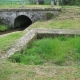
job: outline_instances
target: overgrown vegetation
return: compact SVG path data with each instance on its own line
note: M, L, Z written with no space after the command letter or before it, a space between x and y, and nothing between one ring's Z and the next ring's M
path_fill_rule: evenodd
M6 31L8 29L7 26L1 25L0 26L0 31Z
M80 51L79 45L80 43L80 37L78 41L77 44L74 44L74 40L70 39L71 40L71 44L70 43L68 48L68 46L66 46L65 50L63 46L62 48L58 47L58 49L57 49L55 48L57 52L60 50L58 50L59 48L61 49L61 52L60 53L66 52L70 56L64 58L62 58L61 54L58 60L57 58L57 62L55 59L54 65L51 61L50 63L51 59L51 58L48 60L44 60L45 58L44 59L40 58L43 60L41 61L38 54L35 56L38 56L39 63L37 61L36 59L35 61L33 60L37 57L32 57L33 58L32 59L35 63L36 65L33 65L34 64L34 63L30 61L31 65L30 66L29 63L26 63L26 60L23 64L21 63L13 63L6 60L0 60L0 80L80 80L80 64L79 66L80 58L79 60L80 53L79 55ZM69 29L80 29L80 7L74 6L64 6L62 11L57 18L47 21L39 21L31 25L29 29L36 28L53 28L56 29L54 28L66 29L64 28ZM20 38L19 36L17 39L16 33L14 33L16 37L14 40L13 38L14 36L10 38L7 38L8 36L2 37L0 37L0 50L1 50L0 54L5 51L8 50L11 45L8 47L9 42L12 43L13 43L12 38L15 42L15 40ZM0 9L5 8L21 8L21 5L16 5L16 6L12 4L12 6L10 5L0 5ZM57 41L62 42L63 42L63 43L59 45L58 43L59 46L61 45L67 45L68 42L67 43L68 39L63 37L62 38L58 38L56 42L55 45L57 42ZM25 5L27 6L23 8L30 8L34 7L39 8L50 7L50 5L46 6L39 5L35 6L37 5ZM36 51L34 48L31 52L30 50L32 49L29 49L28 54L27 53L28 57L29 55L31 56L29 53L29 50L30 52L31 53L35 51L36 52ZM70 47L70 45L72 45L71 50L70 49L69 53L65 51L68 50ZM60 62L62 63L57 63L59 59L62 60ZM75 45L76 49L73 50L72 48L74 48L74 45ZM46 64L42 65L43 64L42 61L45 63ZM22 35L21 31L19 34ZM8 39L6 41L5 37ZM26 53L22 51L21 53ZM76 40L76 36L74 39ZM3 44L4 46L2 49ZM68 55L66 54L67 55L62 55L64 56ZM28 64L29 65L26 65L24 64ZM69 58L69 60L66 59ZM66 65L64 66L62 66L62 65ZM45 42L44 44L46 45ZM64 43L65 43L67 44L63 44ZM35 55L36 53L34 53L34 54ZM71 54L74 53L73 55ZM15 54L18 55L20 54ZM5 49L6 46L6 50ZM24 56L26 57L26 55ZM30 58L31 58L30 56L29 59ZM23 60L21 61L23 62ZM13 62L15 62L14 60ZM37 64L39 64L41 64L39 65ZM60 65L61 65L60 67L59 65ZM78 40L78 37L77 38ZM41 56L41 53L40 54ZM69 54L70 52L70 55ZM42 55L43 57L43 54ZM48 59L48 56L47 58Z
M69 65L69 66L74 65L80 65L79 63L80 59L80 44L79 46L80 42L80 37L75 37L77 36L69 38L67 37L61 36L63 37L58 37L53 39L51 38L44 39L38 40L32 43L32 44L29 49L26 49L26 47L23 51L19 52L16 53L9 58L12 62L17 62L27 64L36 64L34 65L46 64L46 62L49 66L51 63L51 65L55 64L60 66L61 65L66 65L64 66Z
M24 33L22 32L17 32L3 37L1 38L0 39L0 56L4 53L10 48L12 44L16 42Z
M62 4L67 5L75 5L80 6L80 0L62 0Z

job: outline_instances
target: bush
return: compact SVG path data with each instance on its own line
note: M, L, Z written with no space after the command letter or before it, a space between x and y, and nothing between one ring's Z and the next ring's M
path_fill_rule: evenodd
M76 5L80 6L80 0L62 0L62 3L65 5Z
M2 25L0 25L0 31L4 31L8 29L6 26Z

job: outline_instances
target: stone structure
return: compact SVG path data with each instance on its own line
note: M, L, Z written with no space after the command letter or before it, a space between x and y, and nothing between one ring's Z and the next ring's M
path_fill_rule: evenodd
M29 23L27 22L28 20L31 21L31 23L32 23L39 20L44 20L42 19L46 20L46 14L49 13L54 15L54 16L59 14L60 10L61 9L2 9L4 10L0 10L0 21L1 19L4 23L5 24L9 26L11 26L15 27L21 25L19 24ZM24 17L25 17L25 18L24 19ZM15 22L15 20L16 20L16 21ZM26 22L25 23L25 21L26 21Z
M54 7L54 1L51 1L51 7Z
M28 47L30 43L37 39L40 39L46 37L50 37L63 36L63 35L67 37L76 36L80 36L80 30L76 30L62 29L35 29L31 30L22 37L9 49L5 54L6 55L2 55L2 57L0 59L5 59L9 57L16 52L22 50L25 46Z

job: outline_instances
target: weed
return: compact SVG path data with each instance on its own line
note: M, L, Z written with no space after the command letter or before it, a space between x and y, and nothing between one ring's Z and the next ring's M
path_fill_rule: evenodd
M39 65L51 62L51 64L62 65L68 65L67 61L68 62L70 59L73 63L74 62L77 64L80 60L80 52L79 54L77 50L78 48L79 46L80 48L80 45L77 45L80 38L80 37L76 37L76 40L75 37L71 37L71 39L69 36L69 38L62 36L63 37L58 37L53 39L51 38L47 38L39 40L36 41L32 43L31 47L28 49L24 48L26 49L20 52L18 52L11 56L10 58L13 62L15 60L17 62L19 61L21 63L28 64L32 64Z

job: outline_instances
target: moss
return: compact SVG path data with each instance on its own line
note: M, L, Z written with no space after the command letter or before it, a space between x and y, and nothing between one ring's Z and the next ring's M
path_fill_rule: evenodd
M52 18L54 15L55 14L49 13L46 14L46 19L48 20Z

